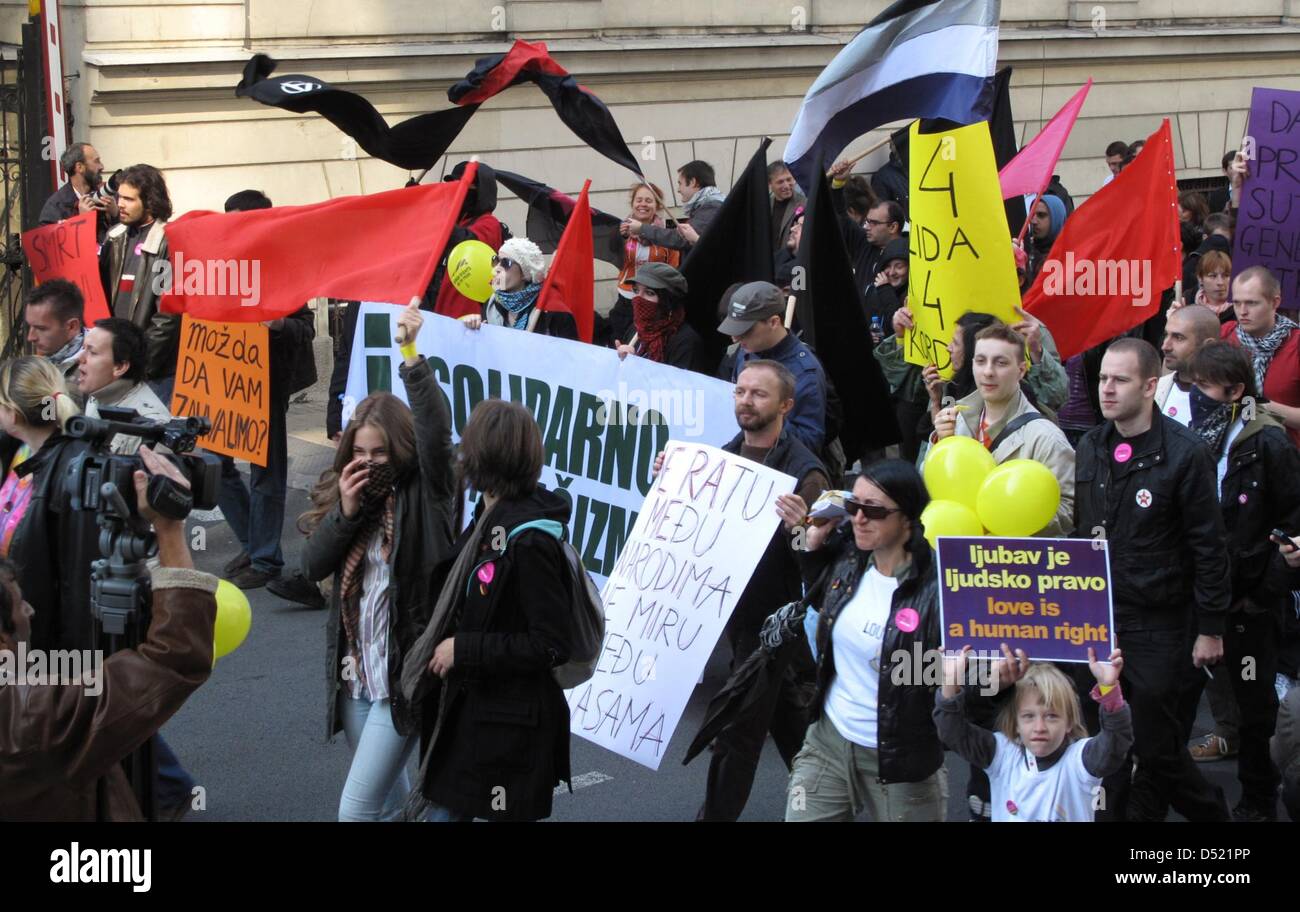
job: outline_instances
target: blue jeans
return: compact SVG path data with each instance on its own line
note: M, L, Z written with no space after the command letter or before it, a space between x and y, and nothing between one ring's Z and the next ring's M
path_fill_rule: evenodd
M155 804L159 810L168 810L184 805L189 805L193 797L194 781L181 764L178 758L159 733L152 738L157 769L155 789Z
M277 576L285 564L280 544L285 510L287 481L287 437L285 417L288 400L273 398L268 407L269 421L267 467L250 464L251 495L231 457L221 455L222 475L218 503L228 523L256 569Z
M342 718L346 739L355 753L340 801L339 821L388 821L398 819L411 789L411 783L405 767L418 742L418 734L402 737L393 726L390 701L384 700L354 699L344 694L342 698Z

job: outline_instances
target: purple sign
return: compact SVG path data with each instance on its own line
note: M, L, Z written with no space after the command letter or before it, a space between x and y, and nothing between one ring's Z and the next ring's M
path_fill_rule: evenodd
M1103 660L1115 646L1108 554L1105 541L1071 539L972 537L938 537L938 557L943 648L951 653L971 644L977 654L998 654L1002 643L1025 651L1032 660L1086 662L1090 645Z
M1300 308L1300 92L1257 87L1253 90L1248 132L1253 148L1248 147L1250 174L1244 184L1238 215L1233 262L1234 276L1249 266L1262 265L1270 269L1282 284L1282 309Z

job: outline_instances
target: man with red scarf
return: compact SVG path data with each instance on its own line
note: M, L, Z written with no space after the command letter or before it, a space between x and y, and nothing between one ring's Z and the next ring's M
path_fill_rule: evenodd
M705 354L701 338L685 320L684 300L688 289L687 281L676 268L664 262L650 262L640 266L633 279L633 322L636 332L628 344L618 344L617 349L621 358L633 354L676 367L708 374L710 366L702 361Z

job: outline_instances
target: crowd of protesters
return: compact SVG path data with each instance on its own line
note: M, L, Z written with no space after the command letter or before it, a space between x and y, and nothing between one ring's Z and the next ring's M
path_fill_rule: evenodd
M623 260L600 338L617 351L732 382L739 434L725 449L796 477L797 490L776 503L782 520L726 627L735 669L757 649L787 650L779 684L715 737L699 819L736 820L743 811L769 731L790 771L786 820L945 820L948 788L945 747L970 764L970 820L1164 820L1171 808L1192 821L1275 820L1279 793L1292 819L1300 818L1295 734L1300 668L1300 332L1274 274L1259 266L1233 271L1232 238L1242 175L1236 156L1226 156L1221 190L1179 196L1184 282L1157 317L1063 362L1050 329L1022 308L1013 325L967 307L948 346L953 375L904 361L902 339L910 328L906 159L892 148L890 162L869 179L841 161L829 171L836 209L859 307L902 441L889 453L844 453L837 391L787 303L799 263L806 199L783 162L768 167L774 279L734 284L716 305L728 354L719 364L687 316L683 261L710 231L726 199L708 162L690 161L675 174L684 213L675 220L654 183L632 185L616 238ZM284 417L290 395L316 381L308 309L270 323L271 441L268 462L244 479L226 459L220 505L242 548L223 572L235 584L328 610L326 736L342 731L354 755L339 803L339 820L546 818L555 785L569 779L569 712L551 670L569 659L569 575L556 530L569 521L567 502L538 485L544 454L540 432L527 409L492 399L478 405L454 448L448 402L413 342L427 312L573 340L579 337L571 314L537 307L547 268L541 248L498 221L492 170L481 164L450 243L475 237L493 247L492 295L483 305L463 297L440 267L427 293L398 318L406 399L379 392L358 403L344 427L339 406L357 308L352 308L332 383L326 431L338 448L297 527L306 538L300 570L286 569L280 546L288 462ZM111 316L88 325L78 288L56 280L32 290L25 313L33 355L0 365L1 555L40 610L22 629L33 648L92 648L87 574L72 573L99 553L94 521L70 509L55 481L85 446L62 433L68 417L113 404L165 419L174 378L179 317L159 312L154 265L166 261L171 204L161 172L145 164L121 170L106 193L96 150L78 142L61 163L73 180L46 204L43 221L101 212L102 278ZM967 656L948 656L943 687L897 680L894 653L940 648L938 568L920 518L930 500L920 469L928 449L951 435L974 438L999 462L1025 458L1045 464L1060 485L1060 507L1039 535L1108 539L1117 650L1084 666L1058 667L1008 652L993 670L1003 687L991 697L961 686ZM1034 283L1075 206L1058 182L1027 206L1028 234L1014 249L1022 292ZM1236 756L1243 795L1232 809L1196 762ZM159 738L162 805L182 805L189 778ZM1208 690L1216 731L1189 745L1203 688ZM1110 181L1140 150L1118 140L1105 149ZM270 207L264 195L248 190L227 200L227 212ZM466 487L483 494L472 517L461 516Z

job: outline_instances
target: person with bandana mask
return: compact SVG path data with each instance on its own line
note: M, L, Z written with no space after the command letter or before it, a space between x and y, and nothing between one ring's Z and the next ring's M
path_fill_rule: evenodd
M1285 427L1293 443L1300 447L1300 326L1278 310L1281 304L1281 286L1278 280L1265 266L1252 266L1242 271L1233 282L1233 309L1237 319L1223 325L1222 337L1231 344L1245 349L1251 354L1258 389L1264 400L1263 407L1273 414Z
M540 248L527 238L517 237L505 241L493 259L492 295L484 305L481 313L460 317L470 329L477 330L484 323L574 340L578 338L576 323L571 313L564 309L550 308L544 311L536 307L546 274L546 264Z
M1232 812L1235 820L1252 822L1276 820L1276 793L1280 778L1269 757L1269 741L1272 736L1279 702L1273 685L1277 673L1280 621L1290 590L1285 564L1268 535L1277 527L1293 534L1300 526L1300 455L1279 423L1267 410L1252 405L1257 393L1255 373L1246 353L1224 342L1210 342L1191 358L1193 431L1204 441L1216 463L1219 501L1228 533L1228 549L1232 570L1232 599L1225 627L1224 661L1238 708L1238 776L1242 785L1242 798ZM1206 679L1200 671L1188 666L1181 710L1185 729L1190 730ZM1253 658L1255 674L1239 673L1247 656Z
M401 373L410 407L389 392L374 393L359 403L341 437L333 463L311 492L312 507L299 518L299 529L308 536L302 555L303 574L313 583L334 576L327 630L327 739L343 728L354 755L339 806L339 820L397 819L411 788L405 767L420 737L420 706L405 700L399 685L403 658L427 625L440 585L429 572L451 549L455 496L450 407L425 358L416 352L414 343L423 320L416 297L396 321L403 336Z
M617 350L621 359L631 354L683 369L709 374L709 366L703 360L703 344L698 334L685 320L684 300L688 289L687 281L675 268L665 263L648 263L641 266L634 277L633 322L636 332L628 344L618 344Z

